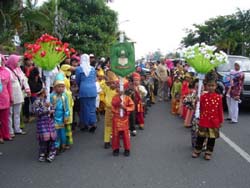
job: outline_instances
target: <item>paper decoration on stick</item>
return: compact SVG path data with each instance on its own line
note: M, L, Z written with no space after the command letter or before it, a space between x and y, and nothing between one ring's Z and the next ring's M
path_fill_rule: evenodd
M76 51L72 48L69 48L69 44L61 42L59 39L48 34L44 34L33 44L25 44L26 52L24 53L24 57L27 58L32 59L37 66L40 67L44 70L50 71L52 70L61 62L67 57L70 57L70 53L74 53Z

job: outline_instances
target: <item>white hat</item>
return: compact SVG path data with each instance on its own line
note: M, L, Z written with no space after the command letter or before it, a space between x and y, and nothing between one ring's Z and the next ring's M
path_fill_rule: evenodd
M95 55L93 54L89 54L90 59L91 58L95 57Z

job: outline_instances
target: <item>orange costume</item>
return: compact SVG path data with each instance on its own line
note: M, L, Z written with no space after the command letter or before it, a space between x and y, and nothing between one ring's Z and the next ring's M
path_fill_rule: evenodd
M129 126L129 116L130 112L134 110L135 106L133 100L128 96L124 95L123 101L121 100L121 96L119 95L117 95L113 97L112 102L112 107L113 117L112 122L113 120L112 131L112 147L113 151L115 150L119 150L120 146L120 135L122 135L124 145L124 149L129 151L130 149L130 145ZM120 113L121 105L122 103L124 107L124 110L123 117L120 117Z

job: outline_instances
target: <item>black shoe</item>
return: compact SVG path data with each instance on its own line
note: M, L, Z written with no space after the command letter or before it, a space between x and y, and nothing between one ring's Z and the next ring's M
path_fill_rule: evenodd
M237 124L238 122L231 121L230 124Z
M119 156L119 149L115 149L117 150L113 150L113 156Z
M89 128L89 132L92 133L94 133L96 129L96 126L93 126Z
M109 149L111 145L110 144L109 142L105 142L104 144L104 148L107 149Z
M83 132L89 131L88 130L88 128L86 127L79 129Z
M130 157L130 150L125 150L124 152L124 156L128 157L129 155Z
M224 120L231 121L231 118L227 118Z
M139 130L144 130L144 127L139 126Z

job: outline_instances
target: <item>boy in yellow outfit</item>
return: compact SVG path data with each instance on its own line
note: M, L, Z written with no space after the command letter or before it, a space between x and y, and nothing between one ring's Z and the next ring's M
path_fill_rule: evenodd
M102 90L99 94L100 100L99 108L98 109L98 113L103 114L105 113L105 94ZM101 86L104 82L105 84L105 81L104 76L105 78L104 72L102 68L100 68L97 72L97 80Z
M118 78L113 72L109 71L107 73L106 82L100 83L101 88L105 95L105 108L104 133L104 148L106 149L110 148L111 145L110 145L112 130L112 100L115 95L117 95L116 88L116 83L118 80Z
M72 95L72 93L70 89L70 81L69 77L71 76L71 72L72 68L71 66L67 64L63 64L60 69L61 69L61 71L64 75L65 88L65 92L68 98L69 108L70 114L69 118L67 122L67 124L65 124L66 136L66 149L70 149L70 147L73 143L72 129L73 117L73 111L74 101Z

